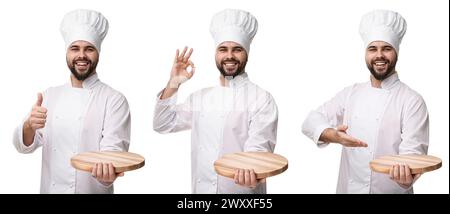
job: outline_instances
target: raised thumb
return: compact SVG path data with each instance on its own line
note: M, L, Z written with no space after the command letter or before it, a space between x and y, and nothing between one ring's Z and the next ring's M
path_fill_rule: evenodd
M36 104L36 106L41 106L43 101L43 97L42 93L38 93L38 98Z

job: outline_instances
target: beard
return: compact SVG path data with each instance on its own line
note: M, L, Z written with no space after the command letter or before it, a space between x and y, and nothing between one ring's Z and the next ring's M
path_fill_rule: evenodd
M391 61L383 57L379 57L370 61L370 63L366 63L369 70L374 78L380 81L384 80L385 79L395 72L395 68L397 60L397 56L391 63ZM375 61L385 61L385 62L388 66L385 72L377 72L374 67Z
M219 64L216 60L216 65L221 74L225 77L231 77L233 78L244 72L247 60L246 60L243 62L240 61L234 58L229 58L222 60ZM232 73L227 73L226 71L225 64L227 63L235 63L237 66L236 70Z
M82 58L80 58L73 60L70 64L68 60L67 62L68 68L69 68L71 72L77 80L82 81L86 79L93 74L96 69L96 68L98 61L92 62L93 61L85 57ZM82 61L87 62L88 67L89 66L87 71L83 73L83 72L78 71L76 68L76 64L78 61Z

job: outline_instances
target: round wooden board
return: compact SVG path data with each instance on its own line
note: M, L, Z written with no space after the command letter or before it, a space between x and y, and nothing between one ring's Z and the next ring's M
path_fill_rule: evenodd
M284 157L280 155L268 152L241 152L237 153L233 153L224 155L220 159L215 161L214 164L215 171L220 175L231 178L234 178L234 169L254 169L257 179L261 179L279 174L285 171L288 167L288 160Z
M428 155L406 154L408 155L396 155L382 156L375 159L370 162L370 167L373 171L388 174L390 169L392 165L397 164L406 163L410 168L412 174L419 174L431 171L438 169L442 166L442 159L432 156Z
M85 171L91 172L93 167L95 163L112 163L115 169L116 174L117 173L134 170L140 168L145 165L145 159L140 155L133 153L129 152L113 151L103 151L99 152L87 152L75 155L71 159L71 164L74 168Z

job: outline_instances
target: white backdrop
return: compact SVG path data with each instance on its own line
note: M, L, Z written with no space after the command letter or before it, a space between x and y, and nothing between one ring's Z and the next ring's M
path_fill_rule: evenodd
M195 76L181 87L180 94L181 101L197 89L216 84L219 74L214 63L214 45L208 30L210 19L214 13L226 8L246 9L256 16L259 22L259 30L252 45L247 71L251 80L272 93L279 107L279 126L276 152L289 158L289 169L281 175L268 179L268 193L335 193L340 157L340 146L332 145L324 149L319 149L301 133L301 125L308 112L333 96L341 89L356 82L368 81L369 73L364 62L364 47L358 33L360 17L372 9L389 9L397 11L408 21L408 29L401 46L397 68L401 80L420 93L426 101L430 115L430 126L431 132L429 154L443 158L443 167L437 171L423 175L415 185L415 193L449 193L449 114L449 1L435 0L291 0L249 1L235 0L223 1L203 0L117 1L83 0L78 1L16 0L0 2L0 72L1 76L0 169L0 193L38 193L40 183L41 149L30 155L18 154L12 144L12 132L36 102L36 93L42 91L51 86L61 85L69 80L69 73L65 61L64 43L59 32L59 25L64 14L74 9L83 8L98 10L106 16L110 23L110 30L103 44L97 71L101 80L123 93L129 101L132 117L132 135L130 151L139 153L146 158L146 166L139 170L130 172L116 181L115 193L190 193L190 131L162 136L152 130L152 119L156 93L164 87L168 79L174 51L187 45L194 48L193 60L197 68Z

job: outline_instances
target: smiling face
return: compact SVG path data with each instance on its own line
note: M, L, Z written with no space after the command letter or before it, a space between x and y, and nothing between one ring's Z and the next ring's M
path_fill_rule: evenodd
M222 43L217 47L215 57L216 65L219 70L223 76L230 76L234 77L244 72L247 61L247 53L243 47L237 43L229 41Z
M365 57L366 65L375 79L381 81L385 79L395 72L395 68L397 60L397 54L394 48L388 43L381 41L374 41L367 46Z
M67 64L72 73L77 80L83 81L94 73L95 73L96 68L99 58L99 54L95 46L88 42L80 40L72 43L67 50L66 57Z

